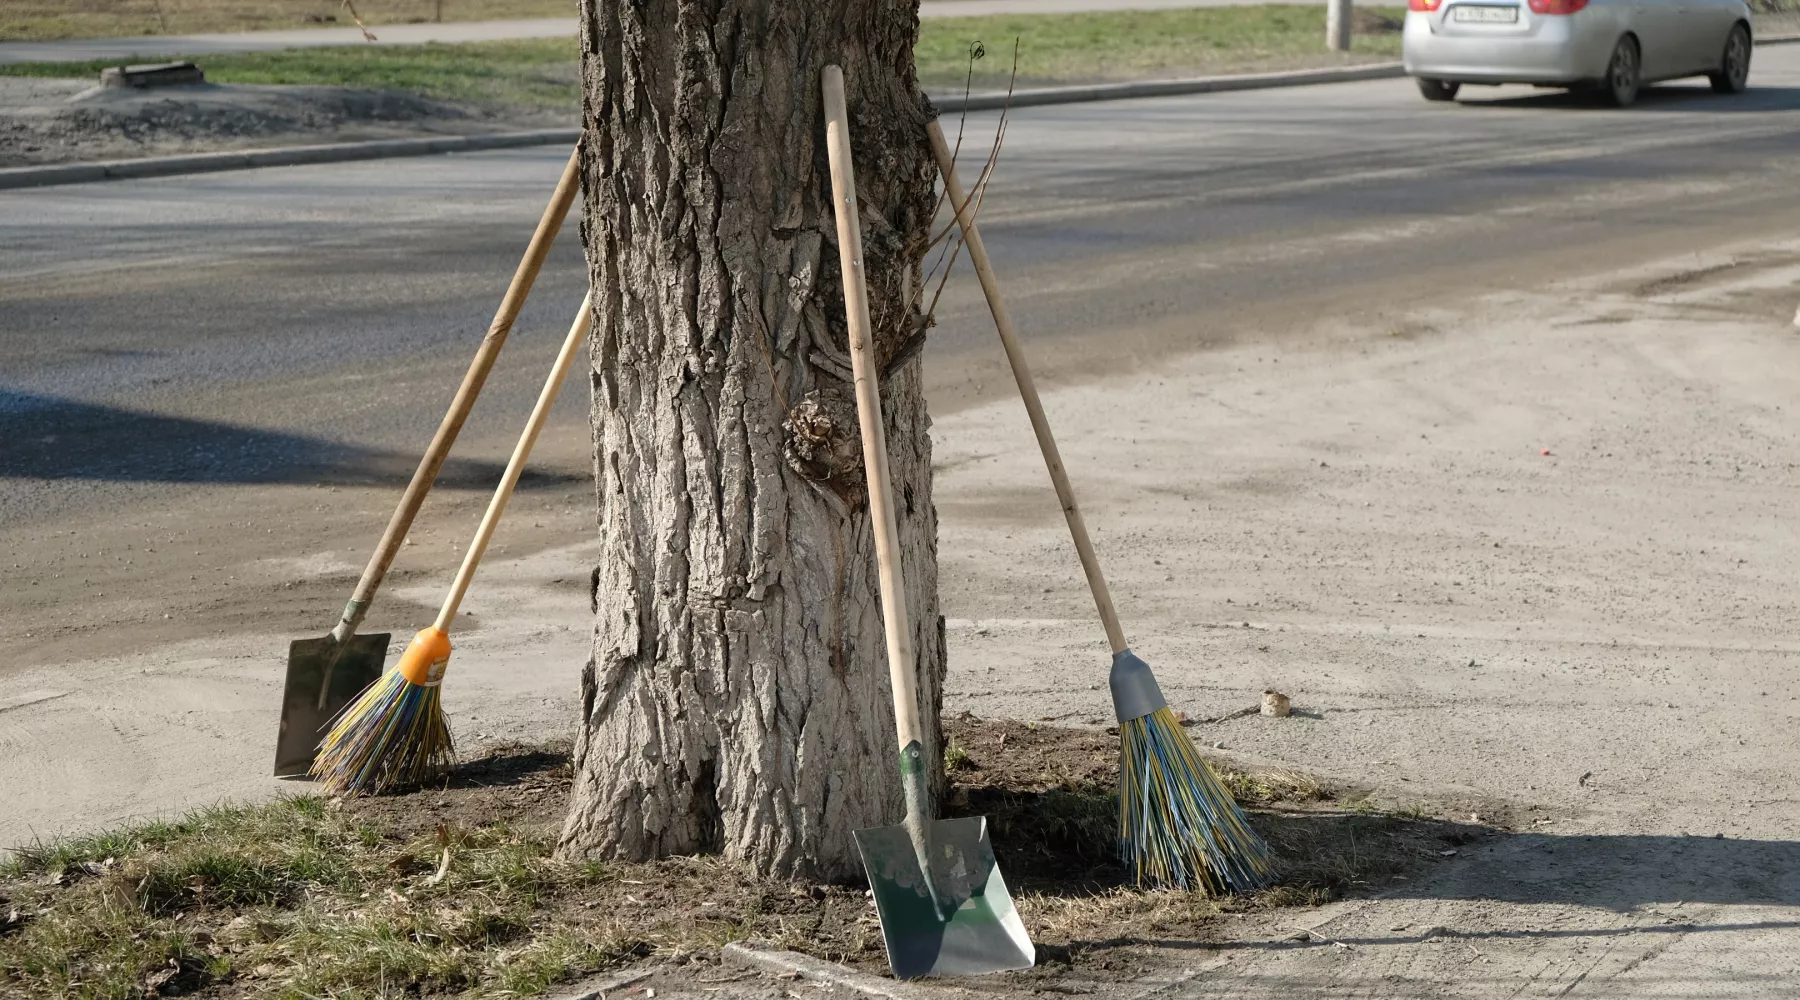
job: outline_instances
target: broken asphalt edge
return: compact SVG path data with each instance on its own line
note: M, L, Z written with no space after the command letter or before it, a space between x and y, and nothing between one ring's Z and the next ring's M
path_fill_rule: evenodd
M568 128L476 135L366 141L153 157L111 161L0 168L0 190L280 166L315 164L550 145L572 145L580 138L580 129ZM1386 62L1351 67L1045 88L932 99L941 114L988 110L1352 82L1405 76L1401 62ZM1756 39L1757 46L1800 42L1800 33Z
M937 994L907 983L861 973L842 965L811 957L797 952L771 949L754 942L730 942L721 949L721 959L730 963L846 988L865 995L890 1000L924 1000Z

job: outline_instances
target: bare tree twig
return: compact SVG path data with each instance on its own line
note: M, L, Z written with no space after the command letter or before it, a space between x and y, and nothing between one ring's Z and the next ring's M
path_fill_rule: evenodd
M988 186L992 178L1006 131L1010 123L1010 103L1013 98L1016 86L1018 51L1018 39L1015 37L1014 59L1005 102L1003 106L994 141L990 153L969 192L974 206L971 217L977 216ZM947 237L959 227L954 217L927 246L931 246ZM952 162L956 161L962 139L960 123L958 141L952 153ZM966 122L966 111L962 120Z
M985 56L985 46L978 40L970 44L968 67L965 82L964 103L965 109L959 114L957 139L952 151L952 162L959 154L967 118L966 106L972 89L974 63ZM923 283L929 285L944 261L945 254L950 249L947 245L924 275ZM947 226L944 231L933 237L927 244L925 250L926 254L949 234L951 227ZM946 186L940 194L931 217L935 218L947 201L948 191ZM954 256L948 262L954 265ZM933 305L937 302L934 296Z
M368 29L356 10L351 0L343 0L342 6L347 10L352 19L363 35L366 41L372 43L377 41L376 36Z
M1011 101L1015 92L1018 63L1019 39L1015 37L1013 60L1006 100L1003 105L993 144L976 185L974 202L969 205L969 221L972 225L979 214L982 201L995 171L1009 121ZM964 243L960 233L960 224L953 207L952 220L945 228L945 236L953 230L958 234L952 246L948 263L933 295L930 306L923 314L923 327L928 328L934 324L936 309ZM951 160L953 167L962 139L962 128L959 123L958 143ZM945 197L949 191L946 180ZM973 51L970 72L972 78ZM961 120L966 121L966 110Z

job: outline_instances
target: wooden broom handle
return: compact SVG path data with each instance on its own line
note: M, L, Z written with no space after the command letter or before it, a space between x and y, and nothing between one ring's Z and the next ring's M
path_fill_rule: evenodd
M916 665L913 652L895 512L892 504L890 475L877 372L870 341L870 319L853 164L849 140L843 74L837 66L826 66L823 72L823 95L827 126L827 142L850 350L879 575L880 592L899 746L903 749L914 741L924 742L917 701Z
M1042 406L1035 383L1005 305L970 206L958 181L953 158L938 121L934 120L928 124L930 142L967 247L1036 436L1111 647L1115 653L1128 648L1108 588Z
M591 325L591 289L581 304L579 315L572 324L507 466L460 567L434 625L436 629L447 632L519 479L531 451L545 423L563 382Z
M579 147L573 151L501 303L450 406L426 450L331 636L341 645L354 634L412 524L462 428L532 288L558 232L580 190Z

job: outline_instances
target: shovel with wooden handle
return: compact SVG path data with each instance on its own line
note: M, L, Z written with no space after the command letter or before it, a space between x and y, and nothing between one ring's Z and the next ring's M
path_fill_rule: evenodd
M926 759L917 693L916 661L912 647L875 360L870 343L870 320L842 73L838 67L827 66L823 81L828 147L855 390L878 563L879 582L899 748L899 767L906 810L904 824L857 831L856 839L874 895L893 972L901 980L926 975L970 975L1032 967L1036 956L997 865L984 816L936 821L931 816L930 777L933 762Z
M494 318L448 410L418 466L335 627L323 638L294 640L290 647L274 770L276 777L304 775L310 771L317 747L329 721L381 675L391 634L355 634L472 408L532 288L551 247L580 188L578 150L572 154Z

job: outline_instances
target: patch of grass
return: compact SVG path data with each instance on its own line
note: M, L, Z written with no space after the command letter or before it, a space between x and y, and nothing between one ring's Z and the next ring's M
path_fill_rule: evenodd
M0 935L0 992L99 1000L129 1000L162 992L294 997L478 994L528 995L646 954L684 954L750 936L842 954L880 949L861 892L846 887L804 886L757 878L735 863L697 857L639 865L560 861L552 856L555 825L491 818L460 826L455 818L421 834L417 814L437 812L423 797L457 794L467 816L525 815L524 801L541 805L542 780L469 790L435 790L336 807L315 798L293 798L261 806L211 808L178 820L34 846L11 857L0 882L0 901L27 916L22 926ZM551 811L560 812L568 775L558 756L550 759ZM438 876L445 849L451 860Z
M211 83L320 85L402 91L457 104L485 108L574 109L580 104L575 39L523 40L451 45L326 47L258 53L223 54L198 58ZM95 77L118 60L61 63L9 64L0 67L0 74L45 77Z
M0 41L117 37L162 34L208 33L319 27L351 27L355 26L341 0L0 0ZM497 19L573 16L573 0L437 0L355 0L356 11L370 27L390 24Z
M183 819L27 849L10 860L8 875L21 881L6 890L13 904L36 914L22 929L0 941L0 979L39 993L98 999L137 996L164 973L193 980L184 990L226 979L258 979L257 968L272 968L298 994L333 995L378 983L424 991L457 991L526 975L513 968L512 945L532 935L565 884L580 885L576 866L552 863L549 843L501 825L397 841L314 798L293 798L258 807L220 807L197 812ZM433 881L440 853L447 845L452 859L443 879ZM591 941L583 953L589 966L605 958Z
M1316 778L1289 770L1238 771L1230 769L1219 769L1218 776L1232 794L1241 804L1266 807L1282 803L1305 803L1325 801L1332 798L1332 794Z
M1359 10L1357 28L1380 33L1359 34L1349 56L1332 53L1324 48L1324 10L1313 5L1273 5L1046 15L1017 15L923 20L915 57L921 82L936 94L960 92L968 78L970 46L979 42L986 54L974 63L974 89L1004 88L1012 73L1014 39L1018 40L1018 80L1020 86L1257 71L1333 65L1399 55L1398 19L1404 15L1404 7Z
M974 765L971 757L966 749L952 744L946 747L944 754L944 769L946 774L954 776L957 772L972 769Z

